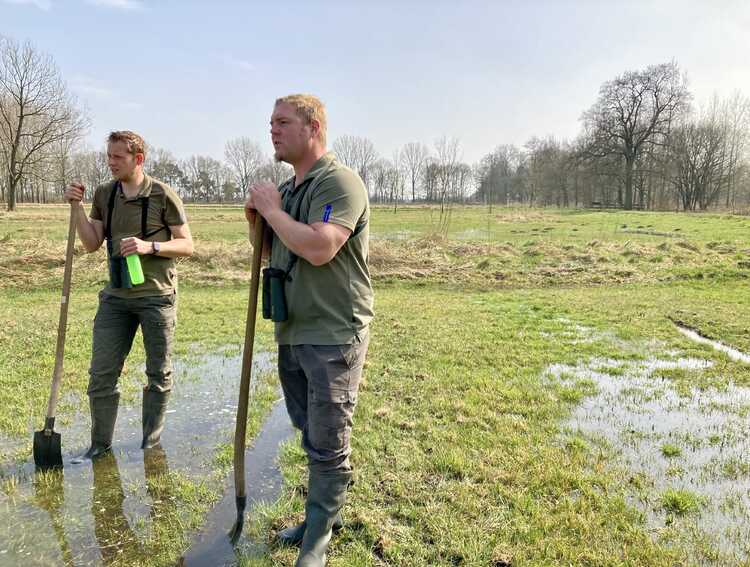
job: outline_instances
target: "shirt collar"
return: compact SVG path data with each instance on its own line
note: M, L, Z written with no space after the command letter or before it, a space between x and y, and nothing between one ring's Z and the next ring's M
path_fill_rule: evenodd
M136 196L132 198L128 198L126 197L122 188L122 184L120 182L120 189L119 193L120 197L127 201L134 200L149 197L152 189L152 178L148 175L144 173L144 179L141 184L138 192Z
M313 179L329 166L331 162L336 158L333 152L327 152L314 163L305 175L301 183L296 187L298 188ZM294 178L292 178L293 182Z

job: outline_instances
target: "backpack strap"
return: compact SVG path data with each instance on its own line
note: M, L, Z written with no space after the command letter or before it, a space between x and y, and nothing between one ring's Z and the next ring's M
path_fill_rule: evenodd
M162 207L161 216L162 226L150 232L147 232L147 225L148 209L150 200L149 196L140 198L142 207L141 222L141 229L142 239L145 239L154 235L164 230L171 232L166 222L165 213L165 207Z
M322 181L324 177L332 168L334 164L334 160L331 161L324 170L319 173L307 186L302 189L302 193L296 201L296 208L287 212L295 221L300 222L300 213L303 200L309 196L308 202L310 201L314 192L314 190ZM298 258L299 257L290 250L289 251L290 258L285 271L287 281L291 279L291 272Z
M112 217L115 204L116 200L115 200L117 192L120 186L120 182L118 179L114 184L109 196L108 202L107 213L107 220L104 232L104 236L107 241L110 241L112 238L111 226L112 222Z
M141 238L144 239L152 236L163 230L169 230L165 217L165 212L162 208L162 226L150 232L147 232L147 222L150 197L140 197L139 199L141 206ZM121 183L118 179L114 184L109 196L107 211L107 220L104 232L104 237L109 242L112 238L112 234L111 229L113 212L116 204L116 196L118 191L121 187Z

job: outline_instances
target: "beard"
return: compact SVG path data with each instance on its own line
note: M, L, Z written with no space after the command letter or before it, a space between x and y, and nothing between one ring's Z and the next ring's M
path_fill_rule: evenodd
M277 151L275 151L273 157L274 161L278 163L287 163L291 165L291 163L288 159L288 156L285 156Z

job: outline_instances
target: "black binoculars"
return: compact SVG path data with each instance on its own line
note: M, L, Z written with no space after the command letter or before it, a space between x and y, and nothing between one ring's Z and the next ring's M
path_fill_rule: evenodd
M282 322L287 320L288 316L284 290L284 283L288 274L283 270L268 267L263 270L262 285L263 285L262 296L262 315L264 319L269 319L275 322Z
M113 289L128 288L133 288L125 256L109 256L108 266L109 265L110 284Z

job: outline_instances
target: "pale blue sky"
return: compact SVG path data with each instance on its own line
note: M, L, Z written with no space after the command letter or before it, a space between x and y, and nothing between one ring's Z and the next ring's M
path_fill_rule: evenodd
M275 97L294 92L318 93L329 109L329 141L344 133L369 137L386 158L406 142L419 141L431 146L442 134L459 138L465 160L473 163L500 143L524 144L532 135L571 138L578 134L580 114L595 101L600 84L625 71L675 59L687 73L696 101L705 101L715 92L725 97L737 89L750 96L749 46L750 3L744 0L540 1L406 0L400 1L275 1L0 0L0 33L22 41L27 39L53 56L73 92L87 105L93 124L88 143L98 149L109 129L132 129L142 133L149 143L173 151L179 158L199 153L221 159L226 140L244 135L257 139L270 154L268 120Z

